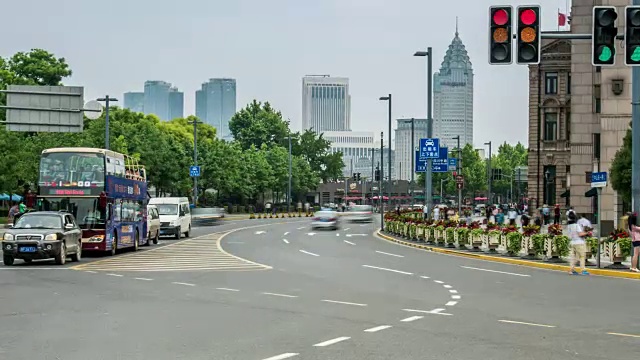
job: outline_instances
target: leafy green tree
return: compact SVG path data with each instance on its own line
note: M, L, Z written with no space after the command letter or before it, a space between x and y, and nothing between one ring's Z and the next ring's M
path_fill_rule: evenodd
M631 153L632 145L632 134L630 128L623 139L623 146L616 152L610 170L611 181L613 189L615 190L622 199L624 204L631 205L632 173L632 157Z
M494 180L493 183L492 191L497 194L502 194L506 198L511 188L511 182L515 172L515 169L520 166L527 166L527 159L528 153L526 148L520 143L513 145L507 144L506 142L499 146L497 154L493 156L491 164L493 169L501 169L503 175L502 179ZM514 182L514 188L516 185Z
M283 120L281 113L272 108L268 102L262 103L255 100L243 109L236 113L229 122L229 128L235 140L240 143L243 149L249 149L252 145L257 148L261 148L263 144L270 146L276 144L282 144L285 138L287 138L289 133L289 127L287 122Z
M39 49L33 49L29 52L19 52L12 56L7 62L7 68L15 76L13 84L34 85L61 85L62 79L71 76L72 72L69 67L64 58L57 58L52 54L45 50Z

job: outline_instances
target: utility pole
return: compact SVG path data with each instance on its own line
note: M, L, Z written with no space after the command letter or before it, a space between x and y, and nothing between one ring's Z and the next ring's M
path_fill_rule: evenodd
M290 132L288 137L289 153L289 157L288 182L287 203L287 212L290 213L291 196L292 186L292 149L291 134Z
M640 67L634 66L632 69L632 178L637 180L632 182L632 208L635 213L640 213L640 182L636 181L640 178ZM640 5L640 0L633 0L633 5ZM637 268L639 264L631 264L631 267ZM599 195L598 200L598 204L600 207L601 199ZM598 210L598 221L600 221L600 210ZM600 232L597 236L601 237ZM637 226L638 224L633 224Z
M427 57L427 138L433 138L432 100L432 61L433 55L432 48L428 47L426 52L424 51L418 51L413 55L416 56ZM426 165L425 188L425 204L427 208L427 213L430 218L433 206L432 161L432 159L427 159Z
M460 135L458 135L453 139L457 139L457 154L456 173L458 176L462 176L461 171L461 160L462 162L461 156L460 139ZM462 216L462 189L459 185L458 188L458 216Z
M197 139L197 124L202 122L196 119L192 121L187 122L189 123L187 124L193 124L194 147L193 148L193 158L194 166L198 166L198 162ZM198 177L194 175L194 185L193 196L194 206L197 206L198 202Z
M388 181L391 182L392 177L391 173L392 163L391 155L392 143L391 135L392 129L392 94L388 94L388 96L384 96L379 98L379 100L384 101L388 101L388 134L389 138L388 143L389 154L388 159ZM388 191L389 201L391 198L391 186L390 185ZM381 177L383 177L383 172L381 172Z
M103 98L98 98L97 101L105 102L105 148L106 150L110 150L110 140L109 142L110 135L109 131L110 127L110 119L109 114L110 102L115 102L119 101L115 98L111 97L107 95Z
M383 133L382 131L380 135L381 137L381 145L380 150L381 154L380 159L381 157L380 163L381 167L379 168L381 169L380 174L380 183L379 194L380 192L379 199L380 203L381 225L381 230L384 231L384 211L383 190L382 188L384 175L384 156L383 152L384 144Z
M488 194L487 199L489 204L491 205L492 203L492 182L493 180L491 163L492 151L492 142L490 141L484 144L488 145L489 149L488 160Z
M371 151L372 155L371 156L371 163L372 167L371 178L371 203L373 207L373 186L375 179L375 171L374 167L375 153L376 149L372 147Z

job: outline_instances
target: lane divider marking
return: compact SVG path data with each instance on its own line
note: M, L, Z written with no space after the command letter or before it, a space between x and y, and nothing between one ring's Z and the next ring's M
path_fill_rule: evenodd
M284 242L288 244L290 243L287 239L283 239L283 243Z
M263 359L264 360L282 360L290 358L299 355L299 353L285 353L271 357Z
M241 290L230 288L225 288L219 287L221 288L216 288L216 290L227 291L238 292Z
M386 255L391 256L403 258L405 257L403 255L399 255L385 252L379 251L374 251L377 253Z
M368 305L366 304L359 303L347 302L333 300L324 299L320 301L331 303L339 304L356 306L360 306L363 307Z
M393 327L389 325L382 325L380 326L370 328L363 331L366 332L372 333L387 329Z
M274 293L266 292L261 293L264 295L276 296L279 297L292 298L296 298L299 296L284 294Z
M362 265L363 267L375 269L392 272L408 275L413 275L413 273L397 270L379 267L368 265Z
M312 256L319 257L320 255L310 252L303 250L298 250L302 253L304 253Z
M607 334L611 335L627 337L640 338L640 335L629 334L619 333L608 332Z
M325 347L331 345L350 339L350 337L340 337L336 338L312 345L315 347Z
M455 300L460 300L461 298L461 296L459 295L452 295L451 298Z
M422 316L414 316L400 320L402 322L410 322L421 319L424 317Z
M149 278L145 278L137 277L134 279L144 281L153 281L153 279Z
M531 277L531 275L526 274L522 274L509 272L501 271L486 269L472 267L466 266L461 266L459 267L471 270L483 271L487 272L503 274L516 276L525 277Z
M523 322L507 320L497 320L500 322L505 323L516 324L532 326L550 328L554 328L557 326L551 325L539 324L533 323Z
M444 284L444 282L439 280L434 280L434 282L440 284Z
M172 282L172 284L186 286L190 286L192 287L197 285L191 283L177 282Z
M455 301L450 301L446 303L445 306L454 306L459 302Z
M352 245L357 245L355 243L345 240L343 241L346 243Z
M122 277L125 275L110 273L109 273L105 275L116 277Z

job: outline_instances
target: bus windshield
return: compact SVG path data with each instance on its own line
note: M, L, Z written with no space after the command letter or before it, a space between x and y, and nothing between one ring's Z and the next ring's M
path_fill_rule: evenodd
M80 228L85 229L104 229L107 216L107 209L99 207L99 198L95 197L72 198L66 197L57 198L53 197L41 198L41 209L45 211L67 211L72 214L73 214Z
M53 185L58 186L81 186L87 183L100 187L104 186L105 172L105 162L104 155L99 153L77 153L66 152L62 153L48 153L42 154L40 166L39 186L49 186Z

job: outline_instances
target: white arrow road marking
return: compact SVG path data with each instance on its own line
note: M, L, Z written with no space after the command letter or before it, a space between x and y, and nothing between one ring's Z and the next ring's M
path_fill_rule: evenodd
M355 243L345 240L343 241L346 243L352 245L357 245Z
M320 256L320 255L313 253L303 250L298 250L301 252L309 255L316 256L316 257Z
M346 236L348 237L359 236L368 236L365 234L347 234Z
M311 233L307 233L307 235L312 236L313 236L317 233L309 232Z
M257 235L264 234L267 232L265 231L256 231L255 234Z

